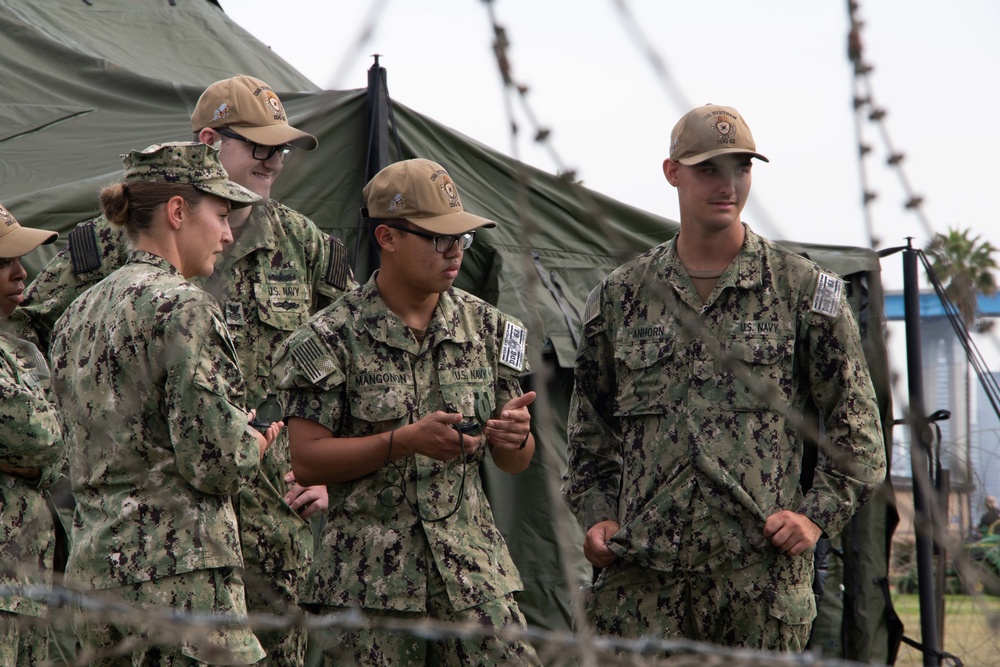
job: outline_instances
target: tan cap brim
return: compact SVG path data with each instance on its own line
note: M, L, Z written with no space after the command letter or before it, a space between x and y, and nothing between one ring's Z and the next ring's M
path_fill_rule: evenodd
M745 150L726 148L709 151L693 156L676 160L681 164L688 166L695 165L723 154L747 154L757 158L765 162L769 162L768 158L759 153Z
M427 217L420 218L408 216L405 219L427 231L437 234L450 235L459 235L480 228L493 228L497 226L496 222L462 211L441 216Z
M228 126L235 132L255 143L267 146L276 146L288 144L305 151L313 151L318 145L318 140L312 135L285 124L275 124L263 126L235 125Z
M4 234L0 246L0 257L9 258L20 257L29 253L41 245L52 243L59 237L58 232L23 227L15 223L14 227Z

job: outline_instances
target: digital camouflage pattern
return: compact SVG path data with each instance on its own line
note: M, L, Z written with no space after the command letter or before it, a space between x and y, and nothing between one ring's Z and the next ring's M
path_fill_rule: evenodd
M495 635L476 637L443 636L431 641L409 632L387 632L378 627L379 622L419 622L425 613L367 609L362 613L373 625L361 629L348 631L332 628L315 638L323 650L326 665L355 665L359 667L379 667L421 665L438 665L442 667L493 667L499 665L540 665L532 645L523 641L507 641ZM429 579L427 589L428 608L425 615L442 622L469 627L483 627L502 628L512 626L524 628L527 623L511 593L485 604L460 610L454 609L448 600L443 579L436 569L428 570ZM347 608L321 607L323 613L346 613Z
M726 572L687 570L666 572L634 566L620 559L604 569L593 587L586 611L599 635L618 637L635 637L686 638L705 643L784 652L803 650L810 636L811 622L816 612L811 584L791 585L788 581L800 581L805 577L801 572L789 571L789 560L794 570L810 567L808 558L785 559L784 565L772 562Z
M176 142L164 144L155 144L145 149L131 151L122 158L125 166L124 179L126 183L135 181L177 184L189 184L202 191L229 200L233 208L240 208L262 200L259 195L230 180L226 171L219 160L218 148L198 142Z
M47 663L48 655L49 633L46 627L39 627L37 623L44 623L42 619L0 611L0 667L32 667Z
M373 277L364 287L346 295L293 334L276 360L274 374L279 387L287 390L286 414L319 422L338 437L360 437L383 433L415 421L437 410L452 410L483 422L521 392L517 371L499 363L506 323L520 324L484 302L456 288L443 292L422 346L402 320L385 307ZM486 448L480 448L463 463L462 456L445 463L414 454L352 482L329 485L330 500L326 525L302 597L304 603L426 613L428 576L435 569L441 573L449 602L457 611L485 603L520 589L521 583L481 485L479 470ZM464 475L464 490L457 513L439 522L421 520L410 506L416 502L423 517L433 519L448 514L459 499Z
M357 286L347 262L346 247L338 240L319 230L311 220L272 200L267 206L255 208L249 221L235 232L234 245L221 257L212 276L200 283L219 303L236 349L247 388L247 404L255 408L274 388L269 375L274 354L282 341L312 314ZM247 586L254 586L254 578L272 579L272 573L306 567L312 558L313 536L309 525L283 502L287 487L283 477L292 467L284 432L262 458L260 473L238 499L241 534L247 570Z
M113 654L126 641L134 646L130 657L125 659L125 664L140 665L247 665L256 663L265 657L265 652L252 630L242 622L246 617L244 590L239 568L224 567L195 571L103 591L96 596L108 602L127 605L130 609L149 609L148 613L110 619L97 615L80 614L74 624L82 647L81 658L91 651L110 652L113 657L87 660L90 667L117 667L122 664L122 658ZM187 614L212 613L233 618L233 623L208 629L200 624L183 625L150 620L158 615L168 615L171 610L181 610Z
M76 508L66 579L93 588L119 587L197 570L242 565L238 530L231 498L258 473L259 447L248 426L243 383L235 351L214 299L187 281L164 259L137 250L125 265L73 303L54 327L51 345L53 384L67 429L67 449Z
M311 220L273 200L254 208L247 223L234 231L235 241L218 261L211 279L192 279L216 297L236 348L247 392L246 405L255 408L272 389L269 374L273 352L281 341L313 313L356 286L343 243L321 231ZM248 586L262 578L271 579L271 573L306 567L312 552L312 535L308 525L282 500L287 489L283 476L291 468L286 438L282 436L269 448L261 462L260 473L240 493L236 501L246 560ZM22 308L41 338L46 339L55 321L78 295L125 263L130 248L123 229L113 227L102 217L80 225L70 235L70 247L63 249L29 285Z
M704 305L676 254L675 239L656 247L616 271L591 292L585 317L584 336L578 350L569 426L569 461L562 491L585 529L603 520L616 520L621 527L608 546L630 565L667 572L682 568L684 559L718 550L718 560L735 569L772 560L785 571L784 585L798 587L812 582L811 550L797 559L783 556L762 534L766 516L784 508L806 515L829 535L836 535L885 477L885 458L878 411L856 323L837 280L812 263L747 230L745 243ZM811 490L803 495L799 484L804 441L800 417L808 401L816 402L826 437Z
M51 583L55 540L54 520L46 502L45 491L59 476L63 460L64 444L58 412L48 393L49 373L45 360L33 344L0 330L0 463L13 468L38 469L41 476L31 481L10 472L0 471L0 588ZM39 617L47 615L45 603L16 593L0 595L0 611ZM0 317L0 327L6 321Z

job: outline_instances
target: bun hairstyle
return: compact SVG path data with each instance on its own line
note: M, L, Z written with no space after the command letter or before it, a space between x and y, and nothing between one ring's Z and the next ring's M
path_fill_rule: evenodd
M197 207L205 194L190 184L175 184L156 182L133 181L128 183L115 183L104 188L100 194L100 201L105 216L112 225L124 227L129 238L133 240L151 227L154 213L157 207L175 197L179 196L192 208Z

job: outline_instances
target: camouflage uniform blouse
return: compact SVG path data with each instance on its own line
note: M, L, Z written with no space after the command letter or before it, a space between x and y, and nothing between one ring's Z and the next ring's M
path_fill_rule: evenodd
M704 306L677 257L674 239L620 267L590 294L584 333L577 355L574 395L569 418L569 461L563 491L581 522L587 528L603 520L615 520L622 526L609 545L622 558L637 565L669 571L675 563L684 529L699 531L691 515L713 522L735 567L759 561L769 544L761 533L766 516L783 508L802 513L831 535L837 534L885 476L885 457L879 415L857 327L838 278L746 229L745 245L721 277ZM811 399L818 408L827 438L811 491L803 495L799 484L804 441L796 419Z
M259 446L248 430L243 384L232 343L213 298L187 281L166 260L137 250L125 265L74 302L54 327L51 348L53 383L66 425L68 454L76 511L66 578L96 588L115 587L202 569L242 565L237 525L231 497L258 472Z
M521 391L517 378L523 371L524 330L518 322L478 299L456 288L443 293L421 346L407 326L383 304L374 277L364 286L315 316L289 339L273 370L278 384L287 389L287 414L321 423L337 437L364 437L402 427L438 410L456 411L484 422ZM303 602L415 612L425 612L427 572L435 566L444 579L451 605L462 610L520 589L521 583L481 485L479 469L486 448L479 448L474 455L443 462L413 454L366 476L346 483L331 485L328 518L303 597ZM442 521L420 520L413 507L427 520L448 514L460 499L459 511Z
M55 405L48 400L47 391L49 373L43 357L34 345L0 330L0 462L12 467L41 469L41 477L31 482L0 471L0 587L50 583L53 566L55 531L53 518L43 493L60 475L64 447L60 423ZM46 615L46 604L17 594L0 596L0 611L39 616Z
M235 345L246 386L246 405L255 408L270 391L271 356L281 341L315 312L357 285L347 263L346 250L340 240L327 235L306 217L272 200L262 206L255 206L247 223L235 233L235 242L217 263L212 278L193 280L216 297ZM282 500L287 488L283 476L290 468L286 437L282 436L269 448L261 462L260 473L236 498L246 565L256 571L275 572L305 567L312 553L312 535L308 525ZM129 251L125 234L101 218L80 226L70 234L70 247L61 251L28 288L24 312L43 336L77 295L124 263Z

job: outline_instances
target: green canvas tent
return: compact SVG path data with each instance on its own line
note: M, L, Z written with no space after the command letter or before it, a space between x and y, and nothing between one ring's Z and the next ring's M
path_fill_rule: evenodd
M542 393L533 410L539 452L529 471L513 478L489 469L485 480L496 515L525 581L521 604L531 624L547 630L571 629L571 591L591 577L580 552L582 534L554 495L565 461L565 423L580 316L590 289L621 262L674 235L679 225L513 160L394 101L385 108L384 70L373 70L373 90L322 91L235 23L211 0L0 0L0 192L0 199L23 224L66 232L98 212L97 191L121 174L120 154L158 142L192 138L189 116L203 88L215 81L241 72L264 79L282 96L291 123L319 137L319 149L290 161L273 194L346 242L358 277L364 282L373 268L367 234L359 227L360 194L369 174L397 158L427 157L444 164L458 181L467 209L500 222L498 228L481 233L466 257L458 284L523 320L530 327L533 371L526 382ZM843 536L843 567L832 569L815 633L826 655L880 663L889 652L883 601L871 582L886 575L892 518L885 502L870 503ZM845 277L862 330L889 438L891 415L879 259L870 249L790 244L792 248ZM33 273L62 245L33 252L26 262ZM373 150L372 139L381 136L386 143Z

